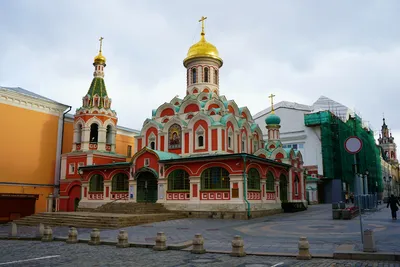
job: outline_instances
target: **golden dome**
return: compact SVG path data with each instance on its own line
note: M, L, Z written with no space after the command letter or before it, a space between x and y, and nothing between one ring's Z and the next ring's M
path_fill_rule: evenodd
M187 56L184 60L183 62L185 67L187 62L192 59L199 58L212 58L218 60L220 64L220 66L222 66L223 62L221 58L219 57L219 53L216 47L212 44L206 41L205 37L204 24L204 20L208 18L203 16L203 17L198 21L202 23L202 26L201 37L200 41L190 47L188 51Z
M188 51L187 56L184 60L184 64L186 67L186 62L191 59L198 58L204 58L204 57L208 58L212 58L217 60L220 61L221 66L223 62L222 60L219 56L219 53L216 47L212 44L206 41L204 36L202 33L200 41L193 45L192 45Z
M94 58L94 63L99 64L105 64L106 60L106 58L102 55L101 50L98 55Z

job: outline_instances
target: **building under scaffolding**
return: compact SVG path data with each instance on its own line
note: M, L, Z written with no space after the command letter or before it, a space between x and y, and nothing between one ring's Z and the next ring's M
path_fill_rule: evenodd
M304 115L305 126L310 127L320 127L317 131L320 135L322 160L323 164L323 178L318 190L319 194L319 199L326 203L334 202L344 200L344 196L347 191L349 193L354 192L354 157L345 151L344 144L346 139L351 136L357 136L362 140L363 144L362 150L357 155L357 172L364 175L368 173L368 190L372 193L383 191L382 177L380 157L380 151L375 142L373 131L367 126L364 125L360 117L354 113L339 117L329 110L323 110Z

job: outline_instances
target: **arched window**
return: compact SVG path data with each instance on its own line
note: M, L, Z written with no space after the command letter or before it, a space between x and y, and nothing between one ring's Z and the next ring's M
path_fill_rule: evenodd
M110 125L108 125L106 131L106 144L112 144L112 138L113 140L112 136L113 138L112 133L112 126Z
M77 126L76 137L76 143L79 144L82 142L82 124L79 123Z
M218 85L218 70L214 70L214 84Z
M204 138L201 134L201 136L198 136L198 145L199 147L203 147L204 145Z
M246 146L246 135L244 135L243 134L242 139L241 145L242 153L246 153L247 152L246 149L247 151Z
M258 170L254 168L251 168L248 173L248 177L247 181L248 189L259 190L260 188L260 176Z
M232 141L230 140L232 140L231 136L228 136L228 148L231 149L232 147Z
M112 191L115 192L122 191L127 192L129 189L129 179L127 174L123 173L119 173L115 175L114 176L112 179Z
M294 186L294 192L296 196L299 194L299 178L297 174L295 175Z
M230 182L229 173L226 169L219 167L212 167L203 171L201 175L201 183L202 189L230 189Z
M189 175L185 170L175 170L169 174L168 177L168 190L190 190Z
M104 180L103 176L99 174L96 174L91 177L89 185L89 192L103 192L104 190Z
M198 69L194 68L192 70L192 81L193 85L195 83L197 83L197 70Z
M150 148L154 150L155 150L155 143L153 140L150 144Z
M206 67L204 69L204 82L209 82L209 69L210 68Z
M153 134L155 133L151 133L148 139L148 147L149 145L151 149L155 150L156 148L156 136Z
M274 184L275 178L272 172L270 171L268 171L266 179L266 190L269 191L275 191L275 187Z
M204 137L204 135L205 131L203 127L199 126L201 127L197 128L196 133L196 143L195 148L197 149L201 149L205 147L204 140L205 142Z
M92 123L90 129L90 143L97 143L98 141L98 127L99 127L97 123Z

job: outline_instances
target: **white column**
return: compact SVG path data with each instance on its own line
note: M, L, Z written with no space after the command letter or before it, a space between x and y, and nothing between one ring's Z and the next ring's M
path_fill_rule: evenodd
M89 146L90 132L90 127L86 126L85 125L82 129L82 133L81 146L81 150L89 150Z
M104 127L100 126L99 125L98 134L98 146L97 150L105 151L103 150L105 150L106 134L106 129Z
M217 130L217 149L218 151L222 151L222 139L223 141L222 134L222 130L223 129L219 128Z
M243 196L244 188L243 186L244 180L242 175L232 175L232 174L228 177L230 177L230 186L231 202L238 202L243 203L244 199ZM232 190L234 186L234 182L238 184L238 198L232 198Z
M209 126L207 132L208 130L208 152L211 152L212 150L212 131L211 126Z
M189 177L190 185L190 198L189 202L194 202L198 203L200 202L200 198L201 182L201 177L199 176L191 176ZM197 197L193 197L194 194L193 189L193 185L197 185Z

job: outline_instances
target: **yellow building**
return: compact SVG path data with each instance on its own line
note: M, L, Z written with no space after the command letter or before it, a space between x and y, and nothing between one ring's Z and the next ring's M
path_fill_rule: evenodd
M73 143L73 123L74 119L73 115L64 114L70 110L69 106L55 101L18 87L0 87L0 113L9 115L0 117L0 123L4 127L0 133L1 146L0 153L0 221L7 221L36 213L44 212L53 208L48 206L48 197L52 194L57 196L59 187L60 175L61 154L71 152ZM116 145L116 153L126 155L128 161L131 156L134 145L134 137L139 131L117 126Z

